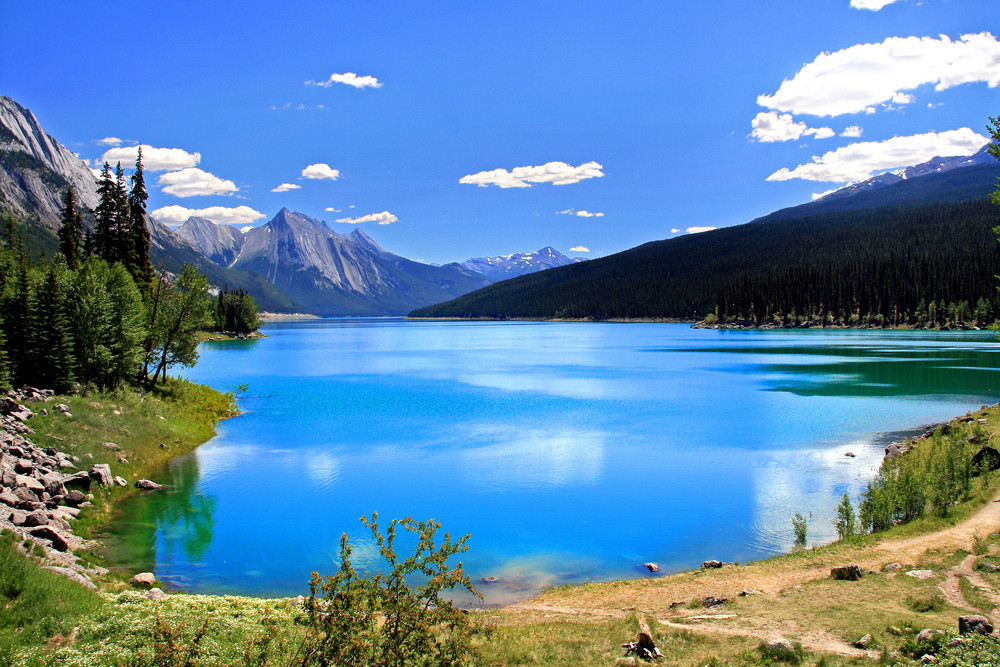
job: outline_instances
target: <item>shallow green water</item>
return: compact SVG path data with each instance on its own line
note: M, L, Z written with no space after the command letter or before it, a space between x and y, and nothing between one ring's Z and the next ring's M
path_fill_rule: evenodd
M306 591L310 571L334 572L340 533L350 534L359 568L376 568L377 556L358 519L376 510L384 520L394 517L435 518L452 534L472 534L463 561L474 579L499 575L501 583L480 586L490 603L509 602L553 584L649 575L641 563L656 560L665 573L713 559L745 561L788 550L793 540L790 518L797 511L809 516L810 542L831 541L833 510L845 490L855 498L882 458L885 442L1000 398L1000 346L992 334L858 331L715 331L668 324L426 322L378 319L289 322L267 325L265 340L203 344L201 362L185 375L221 389L249 385L240 403L247 414L220 424L217 437L191 454L177 458L159 478L170 490L125 502L104 539L117 560L136 571L154 568L160 578L195 591L290 595Z

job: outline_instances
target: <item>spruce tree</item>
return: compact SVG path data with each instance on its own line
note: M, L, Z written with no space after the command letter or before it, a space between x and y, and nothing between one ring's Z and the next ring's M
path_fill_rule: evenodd
M4 326L2 320L0 320L0 391L5 391L11 388L10 379L10 373L8 360L6 352L6 338L4 332Z
M105 161L98 182L97 194L99 198L99 202L95 212L97 219L96 228L94 236L94 249L97 255L111 263L117 260L115 253L115 226L117 207L115 183L110 174L109 164Z
M120 162L116 164L115 181L115 215L114 220L116 255L114 261L108 260L112 264L119 262L128 264L129 246L128 242L130 222L129 201L124 172Z
M83 226L81 214L76 205L76 195L71 185L64 196L64 207L62 221L58 234L60 242L60 251L66 259L67 265L71 270L75 270L79 264L81 251Z
M129 223L127 231L127 245L126 266L141 291L150 289L153 278L153 269L150 259L150 235L145 223L146 203L148 196L145 186L141 149L141 145L138 150L135 171L131 177L131 187L127 198L129 218Z
M53 262L38 295L37 342L38 363L33 381L43 387L62 393L69 389L74 379L75 360L73 353L73 341L67 309L67 290L61 275L66 269L61 263Z

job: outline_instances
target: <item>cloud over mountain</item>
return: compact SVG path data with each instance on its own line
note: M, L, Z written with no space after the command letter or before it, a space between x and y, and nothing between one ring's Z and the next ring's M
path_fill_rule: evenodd
M387 225L398 221L398 218L393 214L387 211L379 213L374 213L355 218L348 217L334 220L335 222L349 224L359 224L367 222L374 222L379 225Z
M803 122L796 122L791 114L782 114L772 111L758 113L751 123L752 127L751 137L761 142L767 143L797 140L804 135L811 135L819 139L829 138L836 135L830 127L810 128Z
M179 148L159 148L145 144L141 145L144 171L154 172L159 171L174 171L196 166L201 161L201 154L197 152L191 153ZM105 152L99 159L100 163L106 162L113 166L118 162L122 163L123 167L129 167L135 163L137 155L138 146L112 148Z
M573 184L585 179L603 177L602 165L593 161L574 167L564 162L555 161L538 166L517 167L510 171L500 168L464 176L458 182L465 184L473 184L482 187L494 185L504 189L511 188L528 188L534 183L551 183L555 185Z
M229 207L215 206L199 209L186 208L178 205L172 205L154 210L149 214L162 223L170 225L182 224L190 217L200 217L209 219L218 224L245 225L266 217L266 215L247 206Z
M222 179L210 173L194 167L190 167L181 170L162 174L157 181L157 185L161 186L164 193L180 197L212 195L229 195L239 190L233 181Z

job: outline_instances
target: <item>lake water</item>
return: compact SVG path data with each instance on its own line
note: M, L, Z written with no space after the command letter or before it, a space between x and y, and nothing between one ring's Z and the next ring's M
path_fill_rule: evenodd
M462 560L474 580L494 575L502 581L478 587L493 605L523 599L547 585L650 575L641 563L658 561L662 574L699 565L703 560L748 561L788 550L794 542L790 519L797 511L809 516L809 543L832 541L834 508L846 490L855 500L880 463L886 442L1000 399L1000 346L989 332L823 331L717 331L672 324L405 321L401 319L285 321L264 326L265 339L202 344L200 363L184 375L222 390L248 385L239 402L245 414L218 424L218 436L189 455L177 458L156 479L171 488L125 502L103 538L115 560L134 571L154 570L159 578L194 592L294 595L307 592L310 572L335 573L340 534L349 533L358 569L377 569L377 553L359 518L377 510L381 518L437 519L452 535L472 534Z

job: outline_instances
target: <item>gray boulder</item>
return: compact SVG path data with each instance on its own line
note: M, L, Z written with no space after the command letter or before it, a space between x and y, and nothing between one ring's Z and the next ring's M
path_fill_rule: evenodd
M89 472L91 479L106 487L113 486L114 482L110 467L108 464L94 464L91 468Z
M65 495L66 491L62 481L62 474L55 472L49 472L42 477L41 482L45 490L52 496L61 495Z
M916 635L915 640L918 643L923 643L931 639L936 636L944 634L941 630L927 628L922 630Z
M854 565L836 567L831 569L831 577L835 580L842 580L855 581L860 580L863 576L859 566Z
M968 615L959 618L959 634L966 634L974 633L984 635L990 635L993 631L993 626L986 617L979 615Z
M148 572L138 573L131 578L129 583L136 586L143 586L151 588L155 582L155 574Z
M29 531L33 536L48 540L51 542L53 548L59 551L64 552L70 549L69 543L64 535L57 529L51 526L46 525L33 528Z
M160 601L164 600L168 597L161 589L157 588L152 588L145 593L145 597L151 600L156 601Z
M49 524L49 518L46 512L39 510L35 510L25 516L24 526L27 527L44 526Z
M149 491L154 491L162 488L162 485L159 484L147 479L139 479L135 484L136 488Z
M42 568L44 569L52 571L62 575L78 583L91 590L97 591L97 586L85 575L70 568L53 566L47 566Z

